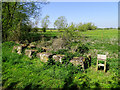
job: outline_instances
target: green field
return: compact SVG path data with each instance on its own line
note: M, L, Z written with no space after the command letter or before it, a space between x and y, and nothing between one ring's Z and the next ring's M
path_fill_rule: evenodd
M88 53L84 53L86 54L84 55L91 54L92 59L91 60L91 67L88 68L84 71L80 70L79 67L72 66L71 64L66 65L64 64L60 64L56 63L52 65L48 63L44 63L39 60L39 58L36 58L30 59L26 56L22 54L23 55L19 55L16 53L11 53L12 49L15 44L14 42L4 42L2 45L2 57L3 61L2 66L2 70L3 88L8 89L13 88L13 89L17 88L22 89L31 89L50 88L62 88L64 89L69 88L73 89L73 88L77 89L90 88L120 88L120 83L118 71L118 30L92 30L90 31L82 32L78 32L79 35L82 35L83 39L80 39L82 43L88 47L89 49ZM96 71L97 55L98 54L106 54L107 56L107 72L104 72L102 67L100 70ZM47 36L56 38L59 35L63 33L63 32L52 31L48 31L44 33L34 33L33 37L34 36L38 36L43 35L47 37L48 38Z
M83 32L83 34L89 37L92 43L93 44L89 47L92 49L95 49L102 50L101 53L103 52L104 53L108 53L108 56L111 57L113 56L113 58L117 58L118 52L118 30L103 30L105 31L101 30L97 30L95 31L91 31ZM116 57L112 55L116 54Z

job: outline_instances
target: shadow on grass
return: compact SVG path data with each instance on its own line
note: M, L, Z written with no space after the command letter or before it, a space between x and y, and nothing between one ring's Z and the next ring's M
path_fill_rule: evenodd
M106 67L106 73L110 68L110 66L107 62ZM104 68L105 67L102 66L98 67L98 70L104 70Z
M22 37L22 40L28 40L30 42L39 41L37 40L42 40L43 37L46 41L47 41L51 39L52 38L56 38L58 36L50 34L46 34L42 33L44 34L40 33L30 33L27 35Z
M79 87L78 89L76 84L73 84L73 78L71 77L69 77L65 79L65 84L63 88L63 90L70 90L68 89L75 90L79 90Z

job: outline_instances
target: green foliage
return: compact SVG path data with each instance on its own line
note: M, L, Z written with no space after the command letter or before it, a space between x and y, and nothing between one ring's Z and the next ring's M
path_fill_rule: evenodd
M39 28L35 27L34 28L33 27L31 31L34 32L38 32Z
M29 26L29 19L30 17L34 17L35 19L36 13L37 15L40 8L41 10L40 5L43 3L37 3L37 4L33 2L2 2L2 28L3 34L2 32L3 40L4 41L10 40L14 40L14 39L19 41L21 37L22 36L24 36L20 33L25 32L26 32L26 30L29 31L29 29L25 28L28 24ZM25 34L27 33L23 33Z
M83 24L81 23L77 25L77 29L80 31L81 31L94 30L97 28L94 24L90 23Z
M73 82L77 85L77 88L81 89L86 88L90 88L90 80L92 80L88 77L87 76L87 75L79 73L75 75L75 78Z
M7 43L7 42L2 45L4 45L7 47L3 47L3 64L2 71L3 69L3 77L2 75L3 83L3 87L7 89L29 89L27 88L31 89L48 88L64 88L64 85L69 82L67 81L72 75L72 71L73 73L75 69L76 68L70 65L69 65L65 67L64 65L60 65L58 66L54 61L50 59L47 63L43 64L37 59L33 59L31 60L25 56L22 56L22 57L19 55L14 53L10 53L10 51L11 51L13 46L10 47L10 50L8 48L9 45L12 45L12 43ZM8 54L4 54L5 52Z
M54 22L54 26L57 27L57 28L59 31L66 28L67 24L67 21L65 17L63 16L62 16L58 17L58 19Z
M73 31L77 30L77 29L74 23L72 22L70 26L69 25L68 30Z
M52 51L53 54L58 54L65 55L62 59L62 63L67 64L68 64L71 59L72 59L74 55L73 54L68 52L68 50L64 49L59 49L59 50L55 52L56 51Z
M87 26L87 30L94 30L98 27L96 26L95 25L91 23L87 23L86 26Z
M46 63L41 62L38 58L29 59L28 57L23 55L19 55L16 53L11 53L13 46L16 45L14 42L4 42L2 45L2 82L3 88L8 89L33 89L50 88L73 89L96 88L102 89L103 88L120 88L119 73L118 75L119 70L118 63L118 58L113 57L112 59L110 55L117 54L117 47L116 49L117 43L117 34L118 34L117 30L113 30L109 31L105 30L106 31L100 30L102 31L98 30L96 31L92 31L82 32L82 34L84 34L88 36L88 40L87 44L82 41L81 40L82 44L77 40L73 42L72 41L70 46L74 46L78 45L79 49L77 53L76 51L74 54L69 52L70 49L65 49L59 50L53 54L64 54L65 56L63 59L63 64L62 64L51 59ZM78 52L84 52L80 50L83 49L87 49L84 47L86 47L90 48L89 53L92 53L90 49L101 49L99 50L103 49L99 47L104 46L103 50L108 52L112 54L108 54L107 59L107 71L105 74L100 66L100 70L96 71L96 65L97 59L96 54L99 52L91 54L92 55L91 60L91 67L87 68L83 73L83 71L79 65L77 67L72 65L71 63L68 63L71 58L74 57L82 55ZM100 42L101 34L104 33L103 43ZM43 33L47 36L48 34L52 35L52 33L48 32ZM110 38L114 38L113 42L108 42L113 39ZM52 32L56 35L59 35L55 32ZM42 52L42 49L40 49L39 52ZM77 33L81 35L81 32ZM93 41L96 43L91 43ZM38 36L41 34L37 34ZM100 52L104 53L101 51L100 51ZM34 36L36 35L35 33ZM85 54L86 56L86 51Z
M78 35L77 32L69 30L70 29L66 29L62 35L61 33L61 37L67 41L69 42L72 41L76 41L74 42L79 41L77 40L81 38L81 34Z
M45 32L46 32L46 28L42 28L42 31Z
M43 52L45 51L41 48L37 48L38 52Z
M63 54L67 53L68 50L64 49L59 49L59 50L55 52L56 51L52 51L53 54Z
M41 21L42 25L41 23L42 28L43 32L46 32L46 30L50 22L49 20L49 16L47 15L42 19L42 23Z
M85 24L82 25L81 23L78 27L78 30L81 31L87 31L87 25Z
M68 64L71 59L73 58L74 54L70 53L66 53L65 55L66 56L62 58L62 63L67 64Z
M81 53L82 54L87 53L89 49L88 48L87 46L83 44L79 44L77 48L77 52Z

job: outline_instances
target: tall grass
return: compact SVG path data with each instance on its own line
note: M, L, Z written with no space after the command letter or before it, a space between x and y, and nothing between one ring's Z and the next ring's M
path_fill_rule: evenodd
M120 88L120 83L118 71L118 58L117 58L113 56L112 58L108 57L107 60L107 71L108 72L104 73L101 67L100 70L96 71L96 66L97 58L95 52L89 51L89 53L92 53L94 57L92 57L91 64L93 65L84 71L84 72L79 69L79 67L76 67L69 63L68 65L64 64L57 63L51 64L41 62L39 58L37 58L29 59L27 56L23 55L19 55L16 53L11 53L12 49L15 44L14 42L4 42L2 45L2 82L3 88L8 89L31 89L50 88L61 88L65 89L70 88L80 89L87 88ZM94 51L94 50L98 50L98 53L105 51L115 55L118 54L117 47L117 40L115 39L118 39L117 34L117 30L99 30L95 31L96 30L93 31L81 32L88 37L86 37L88 40L84 42L87 43L90 49ZM53 35L57 36L58 32L45 32L44 35ZM102 33L104 33L103 42L101 41L101 37ZM113 40L113 42L110 42L110 40ZM103 51L99 51L99 50L101 50Z

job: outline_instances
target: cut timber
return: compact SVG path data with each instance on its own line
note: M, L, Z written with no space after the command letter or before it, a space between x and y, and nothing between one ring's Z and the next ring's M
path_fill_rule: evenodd
M29 48L35 48L36 46L34 44L30 43L28 47Z
M26 55L30 58L32 58L32 55L33 53L39 51L37 50L25 50L25 55Z
M16 52L19 54L21 54L24 47L25 48L28 46L26 44L22 44L18 46L14 46L12 52L18 51Z
M47 62L49 59L50 57L51 59L52 55L53 54L49 53L43 52L45 53L37 53L36 57L37 55L38 59L39 57L42 62Z
M53 55L53 59L56 61L58 61L62 63L62 58L66 55Z
M27 44L21 44L22 47L27 47Z
M50 51L50 49L46 47L42 47L42 48L45 52Z
M18 51L16 52L19 54L23 53L22 52L22 46L14 46L12 52Z
M83 57L75 57L71 60L70 61L71 63L76 66L79 65L81 65L84 71L84 66L85 58Z

